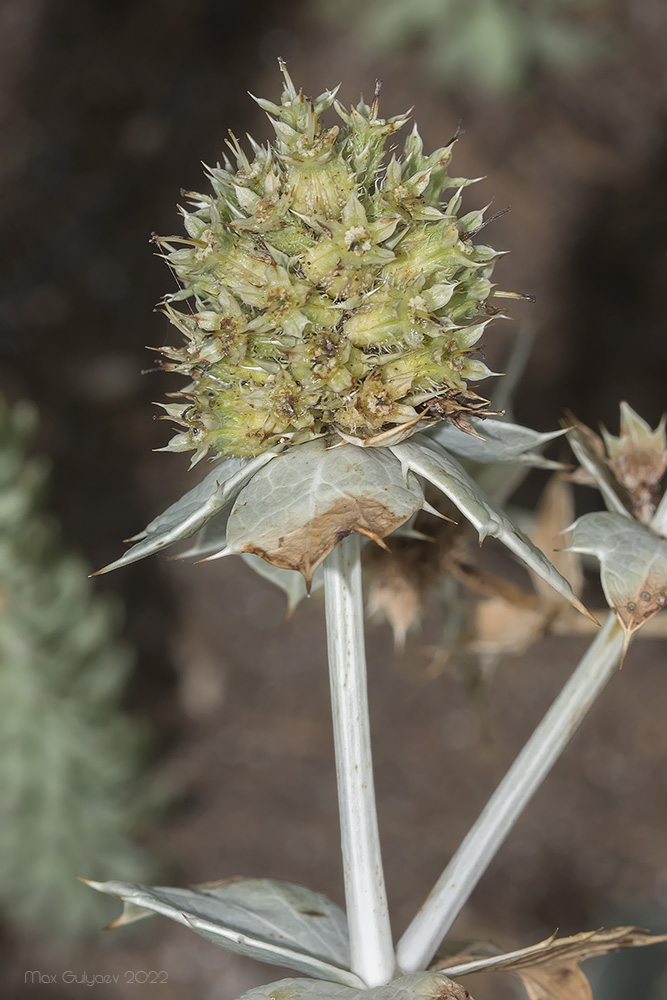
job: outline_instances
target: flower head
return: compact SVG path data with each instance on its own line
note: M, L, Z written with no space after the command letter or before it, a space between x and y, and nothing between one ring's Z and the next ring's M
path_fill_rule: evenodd
M486 404L467 386L491 373L483 362L471 356L494 309L487 304L497 252L472 240L483 224L482 210L459 216L462 189L471 181L447 175L454 142L426 156L416 125L406 139L402 156L388 155L387 142L408 122L408 115L380 119L377 100L346 110L329 90L313 100L295 88L283 63L284 88L280 105L258 99L275 129L275 141L262 146L251 140L252 155L248 157L234 136L227 142L232 156L208 171L212 194L189 193L190 207L182 210L188 236L155 238L183 287L164 301L164 312L185 337L185 346L163 349L165 368L187 376L192 382L164 410L183 428L166 447L172 451L195 450L195 461L210 451L225 456L251 456L333 432L358 444L385 443L394 430L403 437L424 420L459 419ZM331 109L341 123L326 127L321 116ZM180 311L173 302L188 301L189 311Z
M569 584L457 461L455 454L479 462L544 463L536 450L553 436L489 419L488 404L467 385L492 373L472 355L486 325L498 311L489 305L492 267L499 253L472 240L485 224L482 210L458 217L465 179L448 177L454 141L426 156L416 126L409 135L400 158L387 149L388 141L409 117L379 118L377 98L346 111L331 90L312 100L296 89L281 62L284 83L281 105L259 100L275 128L276 142L262 147L250 140L254 156L248 158L233 135L228 144L236 160L209 170L213 194L190 194L191 210L183 211L188 237L157 238L183 287L164 302L164 312L187 337L184 347L164 349L165 368L189 376L191 383L166 410L183 428L164 450L195 450L195 462L209 452L222 459L205 478L134 537L135 545L101 572L116 569L196 535L187 555L213 559L232 554L259 556L279 574L301 573L300 593L312 586L317 568L346 535L355 532L380 544L422 509L437 513L424 498L424 480L443 492L478 531L479 537L496 536L559 594L580 607ZM334 111L343 124L324 125L321 115ZM296 591L291 581L286 585L293 606ZM188 301L189 313L175 307L177 301Z

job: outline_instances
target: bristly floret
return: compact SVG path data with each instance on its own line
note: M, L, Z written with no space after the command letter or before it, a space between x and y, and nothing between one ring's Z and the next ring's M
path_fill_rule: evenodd
M261 147L251 139L252 157L248 157L233 135L227 143L233 157L208 170L213 194L188 193L190 208L182 211L188 236L156 238L183 289L165 299L164 312L185 336L185 347L164 349L164 367L189 377L192 383L164 410L185 429L173 438L166 450L195 450L195 462L211 450L224 456L247 456L332 432L360 444L384 443L395 427L397 435L410 433L422 419L461 418L486 404L466 384L491 374L484 364L470 355L495 309L486 304L493 288L490 278L498 253L471 240L482 224L483 210L459 216L462 189L472 181L447 175L455 140L426 157L416 125L406 140L402 157L386 159L388 140L409 121L407 114L386 120L379 117L377 94L371 104L345 110L331 90L314 100L297 92L282 62L284 85L281 105L256 98L275 128L276 141ZM324 127L320 116L333 108L343 124ZM177 311L171 302L188 299L191 312Z

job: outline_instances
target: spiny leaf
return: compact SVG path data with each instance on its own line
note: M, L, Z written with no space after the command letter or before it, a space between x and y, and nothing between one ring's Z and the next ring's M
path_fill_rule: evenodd
M631 517L632 502L628 491L618 483L610 468L606 459L603 442L593 431L568 412L566 416L567 422L568 439L573 450L582 467L588 474L599 489L608 510L629 518Z
M580 968L580 963L590 958L627 948L646 946L667 941L667 935L652 936L640 928L627 926L582 933L558 940L555 935L533 946L502 955L494 945L483 943L468 948L464 951L445 957L439 954L431 969L444 971L449 975L463 976L474 972L495 971L512 972L520 978L530 1000L594 1000L588 979Z
M425 478L449 497L477 530L481 541L489 535L497 538L558 593L589 617L588 613L576 596L567 580L556 570L546 557L494 502L487 497L476 482L465 472L460 463L437 444L422 437L418 440L409 441L390 449L405 468Z
M564 429L543 433L507 421L472 417L468 420L476 434L465 433L451 423L443 421L428 432L428 436L449 451L463 458L482 463L520 463L542 468L563 468L560 464L544 458L537 450L553 439L565 433Z
M219 947L266 962L298 970L315 977L348 986L361 986L361 980L349 970L349 955L346 918L342 910L322 894L294 884L274 880L240 878L202 885L188 889L142 885L118 881L96 882L85 880L88 885L101 892L121 898L126 908L113 927L139 919L138 907L162 914L192 929Z
M595 555L599 559L601 567L601 582L607 601L618 617L626 633L626 645L632 633L667 605L667 542L638 522L612 512L599 512L582 516L575 522L569 551Z
M141 532L132 539L138 541L125 554L93 575L103 574L142 559L194 534L231 504L238 493L259 469L276 456L272 453L266 453L250 460L231 458L217 465L199 484L189 491L157 517Z
M459 984L452 982L445 975L426 972L419 972L398 978L385 985L371 989L356 989L309 979L287 979L253 989L244 994L239 1000L474 1000L467 990Z
M407 483L399 462L385 449L363 449L347 444L327 449L323 440L319 439L289 450L256 474L238 496L227 524L227 548L222 554L247 552L256 554L277 566L301 572L309 586L316 568L343 537L355 531L378 542L408 520L424 503L423 491L415 476Z

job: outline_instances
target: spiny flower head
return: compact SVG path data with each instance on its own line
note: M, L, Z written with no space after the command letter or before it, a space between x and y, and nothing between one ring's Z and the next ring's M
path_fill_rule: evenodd
M462 190L470 181L447 174L455 140L427 156L415 125L399 158L386 145L410 117L379 118L378 99L345 110L331 90L313 100L296 90L283 63L284 88L280 105L256 98L274 126L275 142L261 146L249 138L253 154L248 157L234 136L227 142L233 158L208 170L212 194L188 193L190 207L182 211L188 236L156 238L182 289L164 299L164 312L185 337L185 346L163 349L163 367L189 377L191 383L164 410L183 428L164 450L195 452L194 462L210 451L225 456L251 456L334 432L356 444L384 444L414 431L420 422L448 418L458 422L487 404L467 386L491 373L484 363L471 355L495 309L486 303L493 290L490 278L498 252L471 241L483 224L483 210L459 216ZM327 127L320 117L331 108L342 122ZM173 306L178 300L188 302L187 313Z

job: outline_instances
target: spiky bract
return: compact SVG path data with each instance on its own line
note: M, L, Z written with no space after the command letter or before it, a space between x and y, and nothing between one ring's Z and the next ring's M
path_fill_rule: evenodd
M408 114L385 120L378 116L378 100L346 110L329 90L313 101L297 91L282 65L285 82L281 105L258 99L276 131L276 142L261 147L250 139L254 158L248 158L233 135L228 143L236 161L236 170L228 159L208 172L214 194L189 193L190 210L182 210L189 238L167 237L157 239L183 288L165 300L164 311L186 337L185 347L164 349L166 367L193 380L175 403L164 405L168 415L185 429L169 443L167 451L195 450L195 461L210 450L228 456L246 456L334 431L359 443L369 443L392 427L414 427L419 420L457 416L484 404L466 385L490 374L484 363L470 356L494 310L485 305L492 289L490 278L497 252L471 241L482 224L483 210L459 216L462 188L472 182L447 175L454 141L426 157L416 126L406 140L402 157L385 160L388 139L408 121ZM343 123L325 128L319 116L332 107ZM178 311L172 302L189 299L191 312Z

